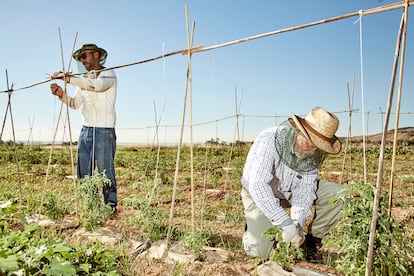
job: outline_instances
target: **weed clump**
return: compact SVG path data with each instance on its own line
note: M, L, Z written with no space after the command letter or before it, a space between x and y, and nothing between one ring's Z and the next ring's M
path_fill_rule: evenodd
M84 228L88 231L92 229L106 221L112 214L112 210L111 206L105 204L103 194L99 191L106 185L110 185L110 181L103 172L92 176L86 176L80 180L78 196L79 198L79 212L80 222Z

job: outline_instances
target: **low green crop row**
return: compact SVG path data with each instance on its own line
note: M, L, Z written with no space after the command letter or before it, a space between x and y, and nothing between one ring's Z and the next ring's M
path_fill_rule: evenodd
M104 275L120 275L116 270L117 252L113 250L106 249L99 244L95 244L91 246L81 245L74 247L67 245L61 240L57 238L42 237L41 232L41 227L37 225L27 225L23 231L10 231L9 224L4 220L0 224L0 275Z

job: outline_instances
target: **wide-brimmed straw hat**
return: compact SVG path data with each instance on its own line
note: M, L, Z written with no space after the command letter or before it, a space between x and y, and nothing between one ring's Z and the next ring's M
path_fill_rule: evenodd
M96 51L100 52L100 60L101 62L105 60L107 58L107 54L106 50L103 49L94 44L84 44L82 47L74 52L73 57L75 60L79 61L79 59L83 51L90 50Z
M339 121L337 117L332 113L328 112L320 107L314 107L311 111L304 119L294 114L289 119L289 123L298 130L319 149L325 152L332 154L336 154L340 152L341 148L341 143L339 139L335 135L335 134L339 126Z

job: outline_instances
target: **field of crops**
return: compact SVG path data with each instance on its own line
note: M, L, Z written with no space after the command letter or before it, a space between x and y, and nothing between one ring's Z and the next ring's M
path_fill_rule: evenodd
M80 184L72 177L74 168L71 160L76 160L76 147L71 150L69 146L24 146L5 143L0 146L0 235L0 275L12 271L20 271L21 275L43 274L47 275L66 274L93 274L98 275L99 271L114 275L180 275L187 274L216 275L253 275L261 261L246 256L241 245L244 223L239 182L249 145L199 145L193 148L193 157L189 147L182 147L177 178L175 178L177 155L177 148L171 147L165 148L130 146L118 147L115 163L116 168L119 206L116 215L110 216L99 202L92 202L85 189L92 185L104 185L105 178L98 174ZM397 147L392 214L395 221L386 220L391 226L383 226L385 235L390 235L395 227L404 231L403 241L407 249L413 248L414 232L412 228L414 221L414 175L412 168L414 161L414 146L402 145ZM353 145L347 151L335 156L328 156L321 169L320 177L358 189L364 182L363 150L361 145ZM170 224L171 241L185 245L196 257L195 261L184 263L170 263L130 253L129 240L158 242L165 239ZM73 234L80 228L92 231L99 227L107 227L119 233L119 240L110 246L97 242L89 244ZM366 179L368 184L375 184L377 180L379 145L367 145L366 150ZM334 274L352 273L335 265L334 259L346 256L347 252L340 252L339 257L327 257L326 265L311 265L299 260L297 264ZM203 254L203 246L226 250L226 261L208 261ZM389 191L392 149L388 146L385 155L383 191ZM55 222L54 226L45 227L27 224L27 217L42 214ZM358 221L369 229L370 217L365 207L364 219ZM353 202L354 207L359 204L358 199L373 200L365 198L361 189ZM66 226L60 225L69 217L76 225ZM344 220L344 227L335 234L340 235L350 222ZM325 253L339 250L334 243ZM385 197L381 204L387 208L389 198ZM176 197L172 208L174 185L176 183ZM391 266L380 261L373 265ZM404 264L407 275L412 267ZM389 255L388 263L394 263L393 256ZM407 252L408 259L412 260L412 252ZM173 217L169 225L172 210Z

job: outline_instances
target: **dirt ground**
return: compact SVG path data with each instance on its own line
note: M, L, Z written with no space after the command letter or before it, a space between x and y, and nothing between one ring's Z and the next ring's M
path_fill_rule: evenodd
M199 195L207 189L214 189L219 192L205 196L206 204L216 208L209 219L205 219L204 223L209 224L208 231L212 230L211 238L224 240L216 241L211 246L228 251L228 256L222 259L195 261L191 261L183 263L169 263L158 259L140 255L136 256L129 254L128 261L119 261L119 271L124 275L256 275L258 266L265 261L248 257L241 246L241 240L244 230L243 208L240 198L239 175L234 174L233 185L225 184L227 179L222 164L227 164L228 156L223 154L224 158L220 166L216 166L208 173L212 174L218 171L222 174L218 185L211 181L205 185L199 184L195 193ZM147 192L143 186L135 187L136 183L143 185L139 180L141 172L137 173L137 168L141 163L137 161L131 165L131 159L120 160L129 164L118 171L118 197L120 201L117 213L103 224L103 227L110 229L121 238L118 240L134 240L143 242L142 237L144 231L134 219L139 208L136 203L128 205L121 201L127 198L134 199L131 195L137 193L139 197L145 197ZM405 225L414 225L414 209L411 204L414 200L413 190L414 186L412 173L409 168L413 161L413 155L401 155L404 159L397 180L403 184L405 188L398 191L395 195L395 201L399 203L393 209L392 216ZM176 202L176 211L181 215L175 215L173 223L174 227L189 225L190 194L190 185L183 185L179 187L179 198ZM324 179L340 183L342 157L337 160L326 160L325 168L321 173ZM342 275L330 266L320 264L313 264L303 261L299 261L294 265L325 273L329 275ZM225 205L227 213L239 216L237 223L219 220L214 215L221 210L221 203L229 198L232 205ZM80 239L74 235L77 227L66 227L61 234L69 244ZM174 173L172 164L165 171L166 176L163 180L163 185L171 190L171 180ZM171 204L171 195L165 196L157 195L162 199L162 208L169 209ZM233 160L233 167L241 168L245 157L241 155ZM182 183L187 184L188 169L184 173ZM376 173L370 173L371 183L375 183ZM111 246L120 251L121 249L118 242ZM377 164L377 156L373 154L373 164ZM67 181L69 187L73 187L71 181L59 179L59 181ZM198 177L203 178L204 172L200 169ZM369 172L375 172L377 168L373 166ZM141 151L134 151L133 156ZM357 173L352 172L352 177L354 177ZM185 231L188 227L180 227ZM141 154L146 157L147 152ZM31 175L26 177L35 178ZM354 167L358 166L353 162ZM359 172L360 177L363 175Z
M257 267L267 260L260 260L247 256L243 250L232 251L231 260L219 260L191 261L180 265L168 263L161 260L138 255L134 261L135 271L136 275L181 275L181 272L185 270L184 275L224 275L228 276L237 275L256 275ZM120 233L129 233L132 237L134 232L138 232L137 227L120 223L122 220L123 216L130 216L129 211L120 208L116 216L107 221L104 226L111 228ZM332 267L322 264L315 264L299 260L294 264L297 266L329 275L343 275ZM244 226L232 230L230 234L235 239L241 239L244 230Z
M138 256L134 259L135 275L228 275L256 275L258 266L267 260L259 260L255 258L248 257L242 249L229 252L232 257L225 260L206 261L193 261L178 265L164 262L158 259L153 259L146 257ZM134 226L122 223L128 217L132 215L133 210L129 209L123 209L121 205L116 216L106 222L105 226L114 228L120 233L130 233L131 236L139 232L138 226ZM314 264L303 261L298 261L294 264L296 266L319 272L328 275L343 275L332 267L324 264ZM392 212L394 217L403 224L414 224L414 219L412 207L395 207ZM242 224L225 230L230 240L241 243L241 238L244 231L244 225ZM406 199L412 201L412 195L408 192ZM328 253L328 249L323 249L325 260ZM231 191L235 194L238 194L238 191ZM360 256L364 258L367 256Z

